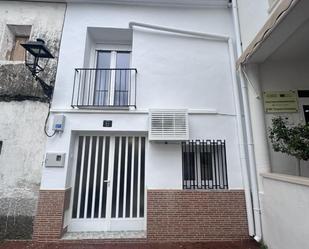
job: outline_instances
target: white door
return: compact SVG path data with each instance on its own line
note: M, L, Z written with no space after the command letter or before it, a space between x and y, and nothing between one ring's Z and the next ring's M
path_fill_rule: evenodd
M145 137L139 136L79 136L76 142L77 154L75 165L75 181L72 193L72 212L71 221L68 228L69 231L121 231L144 230L145 224Z

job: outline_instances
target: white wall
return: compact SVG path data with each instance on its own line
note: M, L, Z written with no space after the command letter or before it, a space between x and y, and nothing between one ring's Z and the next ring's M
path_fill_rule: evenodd
M132 6L68 4L63 34L53 105L54 109L69 108L70 106L74 75L74 68L83 67L84 61L84 52L86 45L87 27L127 28L132 21L164 26L192 31L210 33L216 33L233 37L233 29L231 11L225 8L219 9L191 9ZM228 61L224 60L227 56L226 44L209 42L192 38L159 33L134 31L133 37L132 66L138 68L138 88L147 87L146 93L151 92L165 83L173 84L171 89L166 88L159 94L166 94L170 91L174 91L173 103L178 97L178 93L174 92L176 85L186 83L187 90L192 91L189 87L197 76L205 76L205 72L218 72L218 67L222 69L219 75L223 78L216 80L208 77L195 83L199 87L205 83L213 86L228 78L229 70L226 66ZM139 102L139 107L151 104ZM202 101L198 99L183 100L184 101ZM198 94L200 89L195 88L194 94ZM139 89L138 93L141 98L143 92ZM215 64L224 61L224 65ZM211 64L212 59L217 63ZM231 83L225 86L230 87Z
M248 46L262 27L266 21L268 17L269 13L269 5L268 0L254 0L256 1L248 0L237 0L238 4L239 15L240 23L240 28L243 46L244 50Z
M138 108L181 108L214 109L219 112L228 113L233 113L235 108L233 101L231 78L228 49L226 42L207 41L207 40L177 35L165 34L139 30L133 32L133 65L138 68L138 91L137 100Z
M54 112L66 114L65 132L48 140L46 152L62 152L69 153L73 135L79 131L117 132L122 131L148 133L148 112L150 108L187 108L191 113L189 118L190 128L190 139L226 139L229 180L229 186L233 189L242 189L238 141L236 129L235 104L233 94L230 60L227 42L210 41L205 39L143 29L133 29L132 66L137 68L137 110L117 112L109 111L82 112L71 108L71 102L74 74L74 68L83 67L85 61L84 50L89 48L87 40L87 27L118 28L129 28L129 22L134 21L197 32L214 33L233 37L233 30L231 9L223 8L191 8L172 8L132 6L68 4L63 36L54 98L52 107ZM182 189L182 174L181 149L179 144L159 144L149 143L146 158L146 187L154 189L159 188ZM71 158L67 157L66 167L61 169L44 169L41 188L46 189L57 189L71 186L71 181L67 179L72 173L75 165L71 165ZM113 128L102 128L103 119L113 120Z
M260 78L262 86L262 91L278 91L301 90L309 90L309 73L308 69L309 65L309 61L289 61L285 62L279 61L267 61L260 66ZM297 173L297 160L293 157L288 156L279 152L274 152L269 143L269 146L273 172L296 175ZM275 116L281 116L289 118L289 124L294 125L304 122L302 104L309 104L309 98L301 98L299 102L299 112L290 114L284 113L275 115L271 114L266 114L266 124L267 128L271 126L271 119ZM302 161L301 166L302 176L309 176L309 162Z
M259 192L262 193L263 189L262 179L260 176L261 173L266 173L271 171L271 166L267 136L265 117L264 107L263 102L263 94L259 70L259 66L255 64L251 64L243 71L246 73L244 77L247 81L246 83L248 91L248 96L250 111L252 130L254 149L256 168L258 178ZM247 80L250 79L250 82Z
M3 141L2 151L0 155L0 197L15 197L32 198L36 197L40 182L41 173L46 137L43 131L44 121L47 114L48 105L39 102L26 101L22 102L1 102L0 107L1 118L0 127L0 140Z
M64 189L72 186L71 176L75 166L73 162L74 148L71 143L79 132L101 132L101 134L113 134L123 132L147 134L148 128L148 114L144 113L118 114L113 113L107 114L108 113L95 114L65 113L66 117L65 130L63 134L58 134L54 137L47 140L47 152L67 153L65 168L44 168L43 173L41 187L43 189ZM189 114L190 134L190 139L222 139L226 140L227 159L229 183L230 189L242 189L242 182L236 130L236 122L234 116L213 114L204 115L198 114ZM182 189L182 174L181 149L180 144L173 144L155 143L151 142L147 144L146 159L146 187L150 189ZM105 118L113 121L113 128L103 128L102 123Z
M308 211L309 203L309 182L308 178L302 178L283 175L269 174L264 179L264 193L262 214L263 220L264 241L270 249L305 249L309 248L309 215Z

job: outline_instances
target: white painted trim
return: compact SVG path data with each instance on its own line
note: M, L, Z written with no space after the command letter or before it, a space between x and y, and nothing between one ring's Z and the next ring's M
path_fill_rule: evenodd
M68 187L66 188L41 188L40 191L66 191L70 189L72 189L72 187Z
M131 179L130 177L131 181L130 198L130 218L133 217L133 196L134 188L133 190L134 184L134 160L136 159L134 155L135 149L135 136L132 136L132 148L131 165Z
M105 114L103 113L110 114L149 114L149 110L144 109L142 110L120 110L112 109L114 110L108 109L101 109L99 110L95 109L89 110L91 109L51 109L50 113L94 113ZM221 115L232 116L236 116L236 114L228 113L220 113L213 109L188 109L188 114L191 115Z
M302 185L308 187L309 187L309 178L305 177L294 176L290 175L281 174L273 173L264 173L260 175L263 177L263 178L275 180L289 183L293 184Z
M122 151L122 147L123 141L121 136L119 136L118 153L117 157L118 157L117 175L116 193L116 204L115 217L111 217L114 218L119 218L119 211L120 193L120 179L121 171ZM112 183L114 184L114 180ZM116 137L115 138L116 140ZM116 142L115 143L116 145ZM114 164L115 166L115 163Z
M83 138L82 153L81 161L80 174L79 185L78 196L77 213L77 217L79 217L80 212L80 208L81 202L80 204L81 196L82 182L84 169L85 149L86 144L85 137ZM74 171L74 175L72 175L72 176L74 183L74 187L75 189L76 175L76 167L77 157L75 162L74 160L74 166L75 170ZM71 202L73 203L74 199L75 198L71 198ZM75 142L78 143L77 139L77 137ZM73 195L73 193L71 197L75 196ZM72 192L74 192L73 190Z
M140 180L141 163L141 150L142 142L141 144L142 140L141 137L138 137L138 159L137 157L138 162L137 177L137 217L140 217L140 182L141 178Z
M102 197L103 195L104 176L105 170L105 154L106 136L102 136L102 151L101 168L100 185L100 187L99 196ZM102 213L102 199L101 197L99 200L99 208L98 217L101 217ZM107 183L107 185L107 190L109 187Z
M108 44L101 42L103 43L97 42L99 43L95 43L94 49L97 51L125 51L132 52L132 45L130 44L117 44L110 42L108 42ZM114 65L110 67L113 68L116 66Z
M92 207L91 213L91 217L94 217L95 202L96 194L96 186L97 178L98 160L99 141L99 137L97 137L96 140L96 144L95 161L94 173L93 184L92 201L91 209Z
M116 72L113 70L112 70L110 76L109 94L109 105L113 107L115 94ZM116 68L116 60L117 52L113 50L112 52L111 50L110 67L111 68ZM97 52L98 54L98 51Z
M88 162L86 168L87 166L87 172L86 185L86 189L84 205L84 219L88 218L87 217L88 205L89 192L90 174L91 165L92 155L92 146L93 136L90 136L89 146L88 153Z
M124 5L136 5L147 6L170 7L185 7L202 8L200 7L207 8L227 8L228 6L228 0L196 0L192 1L178 0L126 0L26 0L24 1L41 2L49 2L68 3L91 4L101 4Z
M126 195L127 191L127 176L128 172L127 168L128 162L128 151L129 141L128 137L126 137L125 152L125 163L124 172L125 170L124 175L124 190L123 194L124 192L123 199L123 212L122 217L125 218L126 216L126 209L127 193Z

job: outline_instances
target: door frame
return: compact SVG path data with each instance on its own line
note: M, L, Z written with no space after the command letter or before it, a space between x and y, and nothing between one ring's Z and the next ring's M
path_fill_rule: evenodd
M147 193L146 174L148 151L148 138L146 132L126 131L115 132L101 131L81 131L76 133L74 145L71 186L70 205L67 211L68 219L67 227L69 232L75 232L100 231L104 232L113 231L123 231L123 227L126 227L128 231L146 230L147 212ZM106 214L106 218L72 218L74 193L77 164L78 150L78 142L79 136L110 136L110 141L108 169L109 188L107 190ZM112 198L112 188L114 167L115 137L117 136L121 137L124 136L126 137L131 136L145 137L145 154L144 197L144 218L111 218Z

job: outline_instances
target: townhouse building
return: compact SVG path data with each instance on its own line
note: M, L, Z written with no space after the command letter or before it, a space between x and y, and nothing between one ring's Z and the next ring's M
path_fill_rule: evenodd
M50 114L45 164L43 168L39 199L33 238L40 241L81 238L112 238L141 239L151 241L204 241L249 239L247 213L250 208L249 191L244 189L242 172L247 170L242 124L241 105L235 67L235 34L232 9L229 1L156 1L144 0L140 1L109 1L82 3L74 0L67 3L59 57L58 69Z
M13 220L21 202L31 211L22 215L20 224L28 224L30 234L32 218L35 212L33 239L39 241L50 241L84 239L102 239L106 241L185 241L189 242L247 239L253 237L258 241L264 241L271 249L308 248L307 240L309 219L306 209L308 205L308 162L302 160L299 172L294 158L273 151L268 132L273 117L284 116L290 125L308 122L308 84L307 79L308 53L308 2L304 0L261 1L195 0L170 0L154 1L150 0L80 1L71 0L61 4L41 2L35 3L3 2L1 50L1 60L2 99L10 97L10 102L1 102L2 115L0 140L1 186L2 218L9 225L8 216ZM12 86L22 82L22 89L28 89L26 85L37 87L32 80L16 79L6 72L13 72L21 78L28 74L21 65L23 58L14 44L25 42L26 38L44 38L46 45L57 59L49 62L51 66L41 78L52 79L57 72L51 107L48 111L43 94L20 94L19 89L12 93ZM50 113L46 125L47 138L33 131L42 130L46 112ZM18 112L23 125L14 120L7 122L13 111ZM19 95L29 98L21 103L16 101ZM31 196L29 205L21 196ZM15 136L17 129L17 125L22 131ZM39 162L44 153L42 168ZM16 144L20 144L20 150L15 150ZM32 146L25 148L25 141ZM34 101L41 98L40 104ZM21 106L26 110L21 113Z

